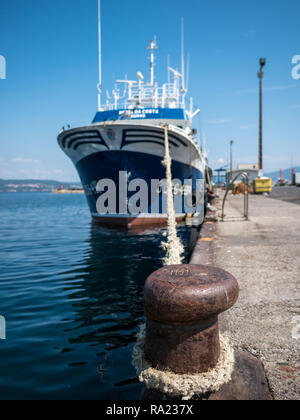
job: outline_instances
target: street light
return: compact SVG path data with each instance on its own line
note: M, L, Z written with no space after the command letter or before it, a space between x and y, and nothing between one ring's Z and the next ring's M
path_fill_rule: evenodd
M233 146L234 142L232 139L230 142L230 184L232 181L233 165Z
M259 165L260 175L262 175L263 167L263 123L262 110L263 106L262 95L262 81L264 76L263 69L263 68L266 64L266 59L264 58L260 58L260 70L258 74L259 82L259 103L260 101L259 110L259 161Z

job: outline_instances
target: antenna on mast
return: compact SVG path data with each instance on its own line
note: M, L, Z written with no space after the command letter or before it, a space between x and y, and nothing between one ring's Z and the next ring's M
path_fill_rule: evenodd
M185 98L187 91L186 87L185 74L185 66L184 47L184 19L182 16L181 21L181 82L182 80L181 87L182 103L182 107L185 108Z
M187 75L186 88L186 92L188 92L189 88L189 82L190 66L190 55L188 52L187 59Z
M102 57L101 42L101 2L102 1L98 0L98 48L99 68L99 82L97 86L98 92L98 111L101 111L101 102L102 84L102 62L101 55Z
M157 46L157 42L156 37L155 35L154 40L151 40L150 46L147 47L147 49L151 51L150 56L150 86L154 86L154 63L155 59L154 52L158 47Z
M184 53L184 19L182 16L181 21L181 65L182 83L182 92L185 93L185 72Z

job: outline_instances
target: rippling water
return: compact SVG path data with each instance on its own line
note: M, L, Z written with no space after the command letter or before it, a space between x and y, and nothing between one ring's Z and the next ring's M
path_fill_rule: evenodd
M0 315L5 316L7 324L7 340L0 340L0 399L138 399L142 389L131 363L131 354L139 324L143 321L142 289L145 280L150 273L161 266L162 251L160 246L163 230L156 229L137 234L120 232L92 225L84 195L25 194L0 194L0 236L1 240L0 257ZM190 229L181 226L179 230L186 247L186 254L191 244Z

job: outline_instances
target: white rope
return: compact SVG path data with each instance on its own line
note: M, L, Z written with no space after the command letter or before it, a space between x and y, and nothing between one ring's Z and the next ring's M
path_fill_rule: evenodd
M162 242L162 246L166 251L166 255L163 260L164 266L173 265L180 265L183 261L184 248L180 239L177 235L177 226L175 210L174 205L173 190L172 179L171 166L172 162L170 154L169 142L168 133L168 126L165 126L165 156L163 162L162 162L166 169L167 193L167 203L168 221L168 225L167 242Z
M205 373L192 375L181 375L168 371L161 371L153 368L151 364L146 358L144 351L146 336L146 324L140 325L140 331L137 335L137 341L132 354L132 362L137 372L140 381L144 383L148 389L156 389L163 393L171 396L180 397L184 400L189 400L196 394L218 391L222 385L229 382L231 378L234 366L234 352L229 343L229 340L220 334L220 341L221 353L220 358L216 366ZM184 248L180 240L177 235L177 226L174 205L172 180L171 165L171 160L168 136L168 125L165 128L165 156L162 164L166 167L167 193L168 225L167 242L162 242L162 246L166 251L166 255L163 260L164 266L181 264L183 261Z

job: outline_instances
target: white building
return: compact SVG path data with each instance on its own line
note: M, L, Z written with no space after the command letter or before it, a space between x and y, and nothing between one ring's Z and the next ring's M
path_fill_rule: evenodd
M237 168L232 171L231 179L235 179L239 174L241 175L245 172L248 174L249 178L249 182L252 183L259 175L259 168L258 164L239 164ZM229 181L230 175L230 170L231 169L227 170L227 181ZM235 182L240 182L242 179L242 177L238 177Z

